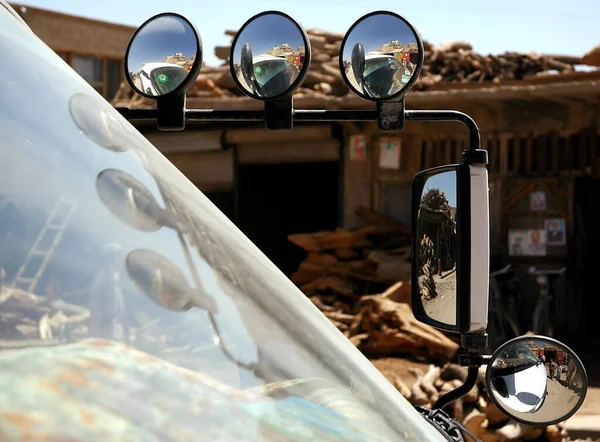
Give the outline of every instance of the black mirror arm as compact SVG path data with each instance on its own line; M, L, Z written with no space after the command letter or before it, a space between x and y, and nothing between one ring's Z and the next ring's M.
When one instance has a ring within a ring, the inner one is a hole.
M441 409L443 408L452 402L457 400L465 396L475 385L478 378L479 371L479 367L475 366L469 366L468 369L468 373L467 378L464 384L454 390L449 392L442 396L433 404L432 409Z
M368 121L379 121L381 130L401 130L404 126L404 120L423 121L459 121L469 129L469 146L468 155L474 155L471 163L487 164L487 151L481 149L481 138L479 128L473 119L465 113L449 110L404 110L404 100L396 102L383 102L377 103L377 108L368 110L313 110L293 109L293 121L311 122ZM263 109L256 110L230 109L185 109L185 119L192 121L215 122L258 122L265 121L267 112ZM145 120L157 118L157 109L133 109L125 107L114 107L122 116L129 120ZM394 116L395 124L381 125L381 121L389 119L390 114ZM399 117L399 113L403 113L403 118Z

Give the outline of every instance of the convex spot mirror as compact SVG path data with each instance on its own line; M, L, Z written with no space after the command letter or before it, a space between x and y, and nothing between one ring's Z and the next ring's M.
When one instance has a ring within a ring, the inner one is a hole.
M541 336L521 336L504 344L496 350L487 366L486 381L489 397L496 406L515 421L528 425L545 426L563 422L575 413L582 405L586 395L588 383L587 374L581 360L572 350L562 343L553 339Z
M417 173L413 184L412 205L413 250L412 257L412 304L415 317L422 322L443 330L464 333L485 331L487 319L487 290L489 266L489 233L487 172L484 166L459 164L438 167ZM471 244L477 244L472 249Z
M377 11L364 16L354 23L343 39L340 51L339 62L342 75L351 90L363 98L372 101L390 100L396 98L401 98L412 86L416 81L423 65L424 57L423 43L417 31L406 19L399 15L388 11Z
M230 62L230 68L232 76L240 90L250 97L261 100L271 100L290 96L302 83L308 71L311 57L310 44L306 31L291 17L281 12L275 11L267 11L254 16L244 24L236 35L231 47Z
M156 98L183 92L189 89L199 74L202 63L202 46L201 37L192 23L183 16L173 13L163 13L150 18L137 29L128 46L125 56L125 75L130 86L139 94L148 98Z

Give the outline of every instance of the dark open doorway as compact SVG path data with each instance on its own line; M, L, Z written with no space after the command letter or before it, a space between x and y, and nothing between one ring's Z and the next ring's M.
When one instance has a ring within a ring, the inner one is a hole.
M583 345L600 345L600 333L597 325L598 317L597 310L593 306L598 303L597 295L599 285L598 270L600 266L600 230L598 226L600 211L598 207L598 196L600 192L600 180L586 177L576 179L574 189L574 208L575 222L573 240L574 246L571 255L571 265L575 273L578 327L577 334L578 341Z
M288 241L287 236L293 234L336 229L339 221L339 162L333 162L255 165L245 164L238 167L238 226L288 277L306 256L305 252Z
M231 221L235 222L235 196L233 190L221 190L217 191L203 191L204 195L224 213Z

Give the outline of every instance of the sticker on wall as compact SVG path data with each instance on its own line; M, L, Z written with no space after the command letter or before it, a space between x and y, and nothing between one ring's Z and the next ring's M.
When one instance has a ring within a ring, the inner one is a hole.
M546 256L546 230L540 229L511 229L509 232L509 256Z
M364 161L366 158L366 140L364 135L358 134L360 135L351 135L349 139L349 144L350 161Z
M379 167L381 168L398 170L400 167L400 160L401 142L399 138L395 139L383 139L380 141L379 148L380 153L379 160Z
M561 218L556 219L546 219L545 222L546 234L547 240L547 244L551 246L560 246L566 244L566 234L565 219Z
M547 207L546 204L546 195L544 191L538 191L530 193L530 206L532 211L545 211Z

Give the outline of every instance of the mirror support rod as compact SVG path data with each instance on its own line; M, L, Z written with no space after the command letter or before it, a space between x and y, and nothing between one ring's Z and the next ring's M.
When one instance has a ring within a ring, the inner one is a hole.
M462 123L469 129L469 150L473 151L481 149L481 138L479 128L473 119L468 115L462 112L449 110L408 110L404 112L406 120L423 121L457 121Z
M463 123L469 130L469 151L480 150L481 140L479 128L471 117L462 112L447 110L404 110L404 119L399 116L398 109L404 109L404 101L396 103L381 103L376 110L293 110L293 121L314 122L361 121L377 121L379 126L380 130L402 130L404 126L404 120L423 121L457 121ZM186 109L185 114L186 120L213 122L264 122L267 111L261 109L253 110L199 109ZM122 116L129 120L143 120L154 119L158 116L156 109L132 109L125 107L114 107ZM287 124L283 124L285 129Z
M469 366L468 369L468 373L467 378L464 384L454 390L449 392L442 396L433 404L432 409L441 409L443 408L452 402L457 400L465 396L475 385L478 378L479 371L479 367L475 366Z

